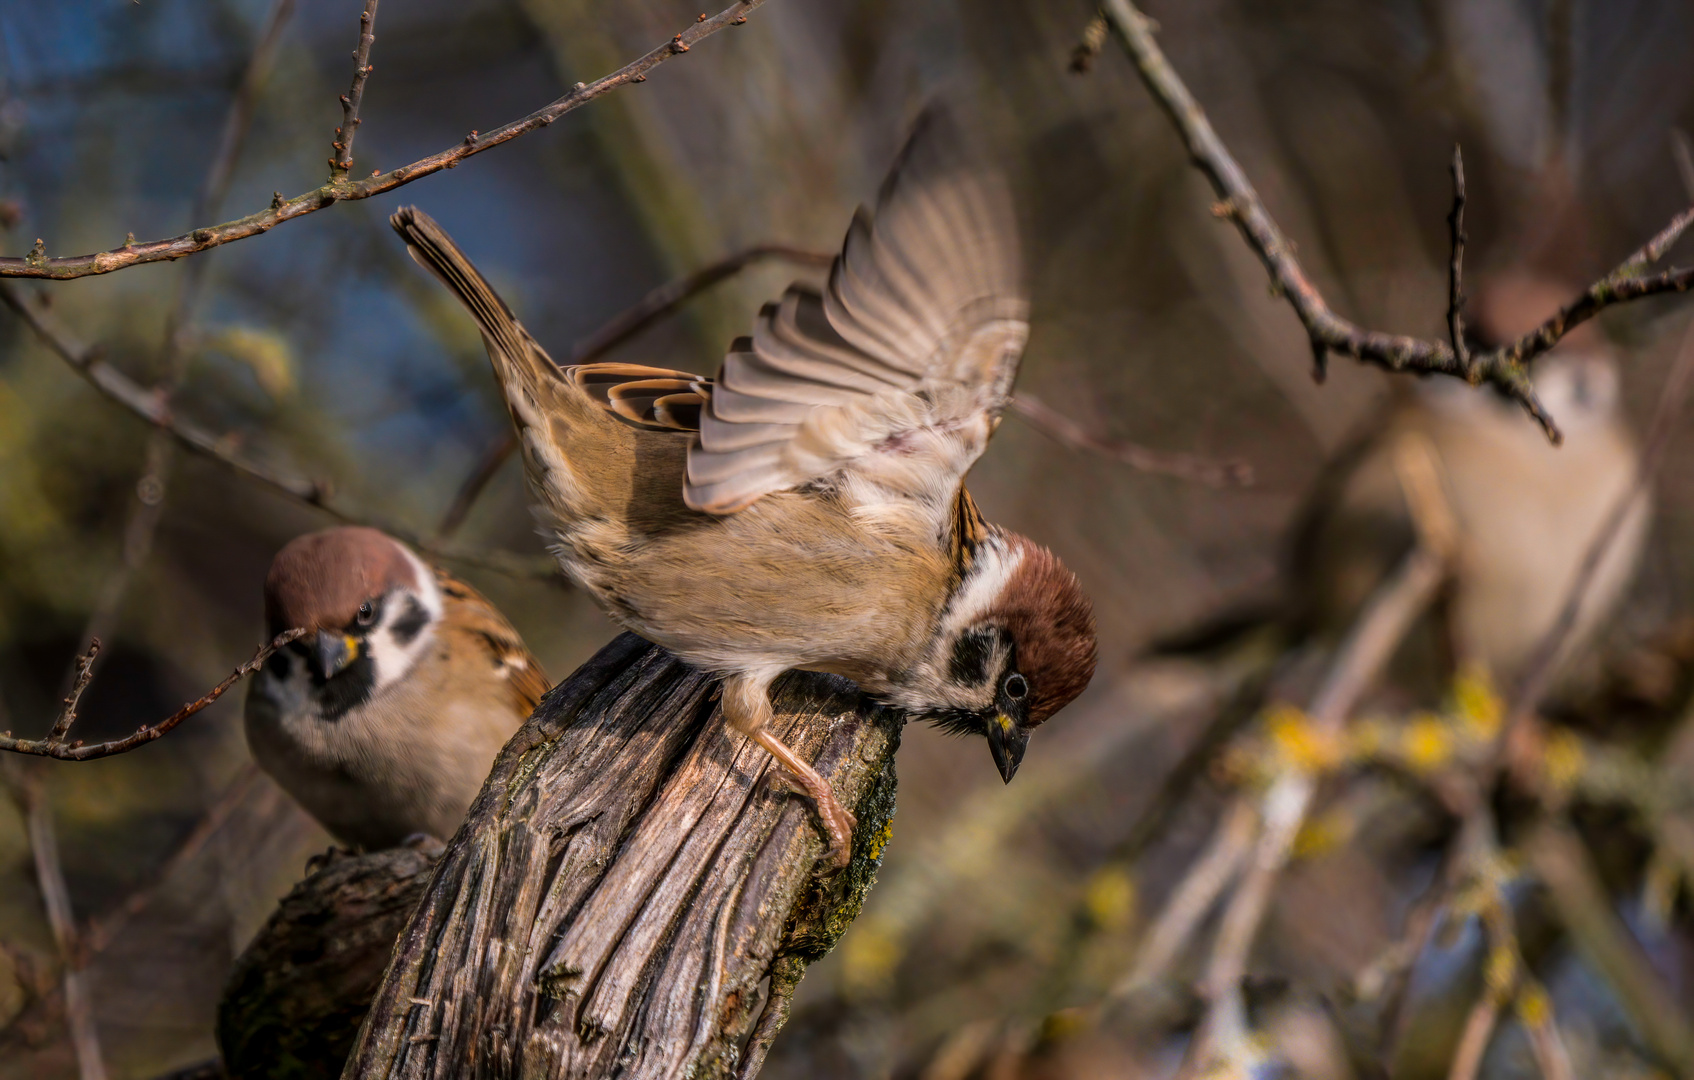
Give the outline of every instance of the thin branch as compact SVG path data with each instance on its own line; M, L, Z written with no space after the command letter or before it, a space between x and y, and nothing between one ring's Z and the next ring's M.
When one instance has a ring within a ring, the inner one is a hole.
M1450 343L1368 330L1334 313L1300 265L1291 244L1264 207L1260 197L1154 39L1154 25L1127 0L1102 0L1100 11L1150 93L1169 116L1196 167L1206 176L1220 200L1213 212L1232 220L1271 276L1273 287L1288 299L1308 334L1320 374L1325 356L1332 351L1390 370L1443 374L1491 384L1524 407L1555 443L1561 439L1557 427L1532 390L1528 363L1551 348L1571 329L1608 307L1647 296L1686 291L1694 284L1694 268L1674 269L1646 277L1645 268L1659 260L1694 219L1694 210L1679 216L1655 238L1535 330L1502 347L1461 357Z
M290 199L277 194L270 207L245 217L162 240L134 243L92 254L54 258L46 257L41 244L27 257L0 257L0 277L35 277L61 280L108 273L136 265L180 258L268 231L274 227L342 202L359 200L382 194L434 173L457 166L466 159L548 125L568 113L626 84L642 81L650 71L726 27L745 23L747 15L766 0L738 0L716 15L699 21L634 61L592 83L578 83L569 93L539 110L485 134L474 132L459 144L392 171L357 181L336 180Z
M0 732L0 750L67 761L84 761L122 754L164 736L185 720L212 704L240 679L257 671L273 653L306 633L304 629L294 629L279 635L258 649L251 660L240 666L207 693L156 724L143 726L127 737L91 745L67 738L76 718L81 697L92 677L92 667L100 648L98 640L78 658L75 683L48 735L40 739L16 738L10 731Z
M512 576L563 581L550 561L508 552L467 550L427 539L397 523L346 511L331 503L331 489L328 482L297 477L273 470L235 452L231 437L217 435L172 412L159 390L146 388L104 360L102 347L85 345L68 332L48 310L40 297L13 283L0 280L0 301L17 314L40 340L101 394L146 422L168 433L179 445L293 501L323 512L342 522L372 525L435 557Z
M1495 758L1546 693L1556 670L1557 662L1574 628L1591 584L1616 539L1642 501L1664 459L1669 444L1694 383L1694 322L1685 332L1679 351L1659 398L1632 481L1590 541L1576 573L1566 591L1557 618L1536 647L1516 687L1506 721L1496 741Z
M1499 1019L1501 1004L1493 994L1485 993L1476 1001L1467 1017L1448 1075L1448 1080L1475 1080L1485 1052L1491 1040Z
M653 324L672 314L688 300L709 288L760 262L775 260L815 269L827 269L833 261L833 255L778 243L762 243L744 249L652 290L636 304L613 318L575 345L567 363L580 364L596 360Z
M1449 297L1448 314L1449 343L1461 365L1469 365L1469 352L1465 339L1462 309L1464 301L1462 276L1464 251L1467 238L1464 226L1464 211L1466 203L1466 190L1462 151L1459 145L1455 142L1450 169L1453 187L1453 205L1448 217L1450 233Z
M79 943L75 918L60 858L51 810L39 770L12 768L6 770L6 779L26 823L26 832L45 913L60 957L66 1018L81 1080L106 1080L106 1073L94 1016L91 989L78 963Z
M1011 409L1034 428L1063 445L1126 464L1144 472L1170 476L1216 488L1231 486L1249 486L1255 481L1251 464L1240 458L1212 459L1201 455L1155 449L1124 440L1105 437L1090 431L1074 420L1060 413L1029 393L1020 393L1012 399Z
M1247 800L1235 800L1216 829L1207 847L1188 869L1144 937L1130 971L1111 989L1107 999L1123 998L1162 977L1179 956L1225 889L1238 877L1251 852L1258 825L1257 817Z
M369 60L374 40L374 26L379 0L366 0L361 17L361 31L357 47L353 53L354 69L349 92L339 98L343 109L344 117L342 126L336 129L336 137L332 142L332 154L329 160L331 182L344 181L352 165L354 140L361 121L359 113L365 86L373 67Z
M509 426L490 442L459 486L452 501L437 525L435 535L436 540L446 540L456 533L490 482L517 447L516 436Z

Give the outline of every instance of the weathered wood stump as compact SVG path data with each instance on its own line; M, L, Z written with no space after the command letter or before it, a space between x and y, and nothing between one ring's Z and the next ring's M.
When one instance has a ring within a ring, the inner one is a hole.
M407 924L343 1075L347 1077L717 1077L755 1073L801 969L828 950L857 913L889 836L901 715L866 702L850 682L826 676L791 672L773 690L778 735L815 763L858 817L852 866L830 877L818 862L825 848L809 801L766 781L774 773L765 751L727 729L716 703L716 683L655 646L626 633L547 696L500 756L466 822L436 866L420 904Z

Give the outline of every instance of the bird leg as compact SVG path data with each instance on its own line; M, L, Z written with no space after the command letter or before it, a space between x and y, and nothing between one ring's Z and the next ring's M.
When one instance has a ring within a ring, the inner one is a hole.
M827 859L838 869L848 865L851 852L851 835L856 823L854 816L840 803L826 779L768 728L772 713L767 692L773 677L733 675L725 679L723 701L725 715L732 727L749 736L772 756L795 784L812 798L828 841Z

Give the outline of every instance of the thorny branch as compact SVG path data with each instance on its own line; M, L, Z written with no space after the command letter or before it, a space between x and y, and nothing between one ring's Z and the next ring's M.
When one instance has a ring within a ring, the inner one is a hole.
M374 26L379 0L366 0L361 17L361 31L358 44L353 54L354 70L349 92L339 98L344 116L342 126L336 129L336 138L332 142L330 183L345 179L353 162L353 143L361 120L359 114L364 88L373 68L369 59L374 40Z
M68 279L108 273L136 265L179 258L251 236L341 202L360 200L387 192L426 176L454 167L470 157L548 125L571 111L626 84L644 81L648 72L726 27L743 24L749 14L766 0L738 0L716 15L696 21L664 43L616 71L590 83L577 83L568 94L534 112L487 133L471 132L460 144L386 173L375 172L365 180L349 181L344 176L291 199L277 193L269 207L246 217L161 240L127 244L103 252L67 257L47 257L40 241L27 257L0 257L0 277L26 277Z
M273 653L303 635L306 630L294 629L279 635L258 649L252 659L237 668L227 677L202 696L156 724L142 726L130 736L92 745L69 739L70 730L77 718L77 710L82 696L92 678L92 666L101 646L97 640L77 661L77 678L47 736L40 739L17 738L10 731L0 732L0 750L67 761L83 761L122 754L161 737L217 700L240 679L259 670Z
M1131 60L1145 86L1171 119L1196 166L1207 178L1220 199L1213 213L1231 219L1265 266L1276 290L1288 299L1309 337L1319 378L1331 351L1390 370L1442 374L1493 385L1523 406L1556 444L1561 437L1553 418L1546 413L1530 384L1529 363L1553 347L1568 331L1610 306L1647 296L1686 291L1694 284L1694 268L1670 269L1650 276L1646 273L1694 221L1694 209L1679 215L1657 236L1538 327L1505 346L1463 356L1450 343L1368 330L1334 313L1301 266L1288 239L1268 213L1250 181L1155 41L1153 23L1128 0L1101 0L1100 14Z

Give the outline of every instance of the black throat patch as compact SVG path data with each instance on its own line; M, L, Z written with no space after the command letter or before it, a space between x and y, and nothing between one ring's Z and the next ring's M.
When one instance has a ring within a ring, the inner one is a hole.
M313 697L318 702L320 719L329 722L337 721L348 712L369 700L374 689L374 667L367 648L361 643L360 656L327 681L312 673Z

